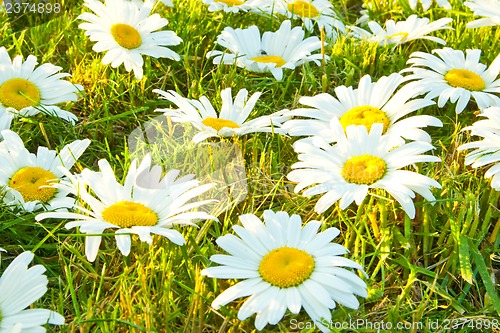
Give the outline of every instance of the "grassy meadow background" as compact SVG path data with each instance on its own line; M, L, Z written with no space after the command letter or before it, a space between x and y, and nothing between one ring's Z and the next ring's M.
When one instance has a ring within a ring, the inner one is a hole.
M304 221L321 220L325 229L333 226L342 230L338 241L350 250L348 257L363 265L368 277L369 296L356 311L340 307L333 311L333 320L341 322L360 319L372 322L438 323L438 326L400 330L407 332L449 332L457 322L465 323L453 332L479 332L476 322L497 319L500 312L498 285L500 278L500 228L499 193L491 189L482 169L464 167L465 152L458 152L456 147L472 139L460 129L478 120L472 100L464 113L456 116L453 105L428 107L417 113L435 115L444 123L443 128L428 128L436 148L431 153L442 158L442 163L418 164L419 172L439 181L443 190L434 189L435 205L416 197L417 216L411 221L395 201L383 192L372 193L359 208L355 204L343 211L336 205L320 215L312 211L318 197L307 198L295 193L286 175L297 158L292 148L293 138L269 134L248 135L238 141L246 163L248 194L242 202L218 216L220 222L180 228L188 242L181 248L156 235L152 246L134 239L130 256L124 258L117 249L112 232L105 237L96 261L89 264L84 255L84 237L64 228L65 221L49 220L35 223L34 214L20 213L0 206L0 245L9 252L2 255L2 271L14 256L28 249L35 253L35 262L46 266L50 291L34 305L57 311L65 316L66 326L47 328L50 332L255 332L253 317L241 322L236 318L241 299L231 303L217 311L210 308L212 299L235 282L200 277L201 270L210 265L209 256L223 251L214 244L216 238L231 231L240 214L253 213L260 217L265 209L283 210L300 215ZM254 73L232 66L214 66L205 53L214 49L217 36L227 26L244 28L256 23L262 31L279 29L281 20L249 13L207 12L207 6L196 0L174 0L174 9L159 4L154 11L169 20L168 30L174 31L184 42L170 48L182 56L180 61L145 58L144 78L139 82L121 66L117 70L101 64L102 55L92 51L92 43L78 26L77 16L84 10L82 2L60 0L67 12L46 23L14 32L5 13L0 13L0 46L5 46L12 57L18 54L37 56L39 63L53 63L72 75L70 81L83 85L85 90L81 98L65 108L78 116L79 122L74 127L59 119L41 116L15 119L11 128L17 131L32 152L39 144L54 149L77 139L89 138L93 142L77 163L75 173L86 167L97 170L98 159L108 159L120 178L131 164L126 139L134 129L158 115L154 109L173 105L157 98L152 89L173 90L188 98L208 97L214 106L220 106L220 90L232 86L233 97L240 88L263 93L254 110L253 117L299 107L298 98L332 91L338 85L356 85L364 74L370 74L374 80L405 68L410 54L415 51L429 52L442 46L430 41L418 40L395 47L383 47L342 36L333 44L325 46L324 51L331 59L320 66L306 64L293 71L285 70L283 81L275 81L271 74ZM482 50L481 62L488 65L500 51L500 29L493 27L466 29L465 24L474 19L472 12L459 1L451 0L453 10L447 11L434 5L426 12L417 14L436 20L442 17L453 17L453 29L431 33L446 40L449 47L462 50L478 48ZM414 13L404 0L395 4L383 4L373 1L373 18L382 24L386 19L402 20ZM355 25L362 4L360 0L333 0L347 24ZM278 325L266 327L262 332L300 332L289 323L310 321L304 311L297 315L287 314ZM351 331L372 332L377 331L366 327Z

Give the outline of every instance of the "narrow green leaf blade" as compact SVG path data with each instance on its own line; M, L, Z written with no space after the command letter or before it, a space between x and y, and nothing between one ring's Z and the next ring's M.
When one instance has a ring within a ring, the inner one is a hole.
M459 235L459 257L460 271L463 278L467 283L472 284L473 282L472 277L473 279L473 272L471 266L470 258L470 254L468 242L468 237L463 235Z
M500 299L496 291L496 289L491 278L486 264L483 257L472 241L468 238L469 248L474 262L483 282L485 288L492 302L494 308L496 312L500 315Z

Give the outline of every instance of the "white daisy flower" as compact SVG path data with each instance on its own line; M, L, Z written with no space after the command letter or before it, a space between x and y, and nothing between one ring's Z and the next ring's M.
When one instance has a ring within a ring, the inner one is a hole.
M372 12L379 11L383 8L390 10L392 6L399 5L399 0L378 0L367 3L362 4L362 10L360 10L360 18L358 18L357 23L359 24L367 22L374 16ZM431 6L434 3L439 7L451 10L452 8L448 0L408 0L410 7L414 10L416 10L419 3L421 4L423 11L427 11Z
M171 227L177 224L195 225L193 219L217 219L202 211L196 212L191 210L214 201L209 200L194 202L189 201L210 189L212 184L200 185L198 180L182 181L177 184L167 181L169 186L155 188L138 186L137 177L145 170L150 170L151 158L145 158L137 168L137 160L133 161L127 174L123 185L117 182L116 177L110 165L105 159L98 162L100 172L95 172L85 168L80 175L75 176L64 170L71 183L62 182L53 186L67 190L78 196L90 209L75 204L73 208L80 211L76 213L66 212L57 212L43 213L36 216L37 221L49 218L71 219L73 221L66 224L66 228L70 229L76 227L80 227L80 232L94 235L85 237L85 252L88 260L93 262L97 255L102 236L95 236L102 233L106 229L118 229L114 232L118 248L125 257L131 252L131 241L130 234L137 234L141 240L151 244L152 238L151 233L166 237L176 245L183 245L185 241L181 233ZM154 183L154 179L145 181ZM151 177L156 177L152 171Z
M41 332L45 332L44 324L60 325L64 325L64 317L58 313L50 310L44 309L27 308L45 294L47 290L48 278L44 275L45 269L42 265L36 265L28 268L29 263L33 260L34 255L32 252L26 251L16 257L5 270L0 278L0 332L4 333Z
M365 126L351 126L347 127L345 136L343 127L335 117L331 123L333 131L337 133L339 139L336 145L332 146L319 137L300 140L294 144L294 148L298 155L299 162L291 166L293 170L288 175L288 179L298 183L295 188L296 193L312 185L303 195L308 196L324 194L318 201L315 207L315 212L322 213L340 199L340 208L345 210L354 200L359 206L368 193L369 188L378 188L383 189L393 196L401 205L408 216L413 219L415 215L415 208L412 200L415 196L415 191L429 201L436 200L429 189L430 186L441 188L440 184L430 178L411 171L399 169L418 162L437 162L441 160L437 157L422 154L434 148L431 144L424 142L412 142L393 149L392 141L386 136L382 136L383 125L379 123L373 124L369 133Z
M489 67L479 62L481 50L477 49L472 50L468 49L465 55L463 51L450 48L444 48L431 51L440 57L428 53L418 52L412 53L407 63L413 65L400 73L411 72L412 74L405 77L406 80L415 80L413 84L415 89L427 93L426 98L433 99L438 97L438 107L442 108L448 100L452 103L457 102L456 109L457 115L464 110L472 96L476 102L478 108L483 109L491 106L500 105L500 97L495 94L500 93L500 78L496 79L500 70L500 53Z
M126 71L133 71L137 79L141 79L143 75L143 60L142 55L147 55L156 58L168 58L176 61L180 59L179 55L165 46L181 44L182 40L173 31L155 31L167 25L168 21L157 14L150 15L152 8L152 2L148 1L141 6L136 3L124 0L106 0L105 5L97 0L86 0L84 4L96 14L87 12L82 14L77 18L88 22L79 25L80 28L86 30L85 34L93 41L98 42L92 47L95 52L107 52L102 60L102 64L110 64L114 69L124 63Z
M11 124L14 116L12 113L5 111L0 111L0 131L7 130L5 129L10 129ZM2 138L0 133L0 139Z
M28 212L39 210L52 210L70 207L74 204L74 199L67 197L69 191L58 190L49 186L54 183L58 182L63 178L63 174L58 167L62 166L69 169L83 153L91 142L87 139L75 141L65 146L59 153L44 147L39 147L36 154L30 153L24 146L22 139L14 132L10 130L3 130L0 135L5 139L0 144L0 187L4 187L5 193L3 197L4 204L14 207L19 207Z
M145 0L145 2L148 1L152 1L153 3L157 2L156 3L160 2L166 6L169 7L175 7L173 2L171 1L173 0Z
M157 3L159 3L160 2L169 7L174 7L174 5L172 1L170 0L128 0L126 1L130 1L134 3L139 7L140 7L145 4L143 3L149 2L153 8Z
M318 233L321 223L317 221L311 221L303 227L300 216L281 211L276 213L268 209L264 213L264 223L254 214L242 214L239 218L244 227L236 225L232 227L239 237L230 234L219 237L215 242L230 255L217 254L211 256L210 260L222 266L204 268L202 275L222 279L245 279L221 293L212 303L212 307L216 309L238 298L250 296L243 304L238 313L238 319L243 320L256 313L255 326L259 331L268 324L275 325L281 320L287 309L296 314L303 308L319 328L324 332L331 332L323 323L331 321L331 309L335 308L337 303L356 310L360 305L355 295L367 297L366 284L353 272L342 267L354 268L364 272L359 264L341 256L349 252L342 245L330 242L340 234L337 228L329 228L322 232Z
M320 61L324 56L321 54L310 54L315 51L321 49L321 41L316 37L309 37L304 39L304 31L299 27L291 28L291 22L288 19L281 24L279 29L275 32L263 32L262 39L259 30L257 26L252 26L246 29L234 29L226 27L217 40L217 44L227 48L231 52L213 51L207 52L207 57L214 57L213 64L231 64L236 63L238 67L246 68L248 70L258 72L271 72L275 79L280 80L282 79L284 68L292 70L306 62L313 62L320 66ZM325 54L325 60L330 59Z
M427 39L442 44L446 44L446 41L440 38L432 36L428 36L426 35L437 30L448 29L452 29L448 24L454 19L448 18L442 18L436 21L432 22L427 18L419 18L415 15L411 15L407 20L395 22L394 20L388 20L385 24L385 29L382 28L379 23L372 21L368 22L371 33L361 28L354 26L348 26L354 37L377 43L382 46L393 45L399 45L417 39Z
M479 116L487 118L476 122L471 126L463 128L463 131L467 130L471 131L471 135L478 136L484 138L480 141L476 141L464 144L459 147L458 150L475 149L467 154L465 158L465 165L472 165L473 168L478 168L486 165L493 164L485 173L485 178L489 178L492 177L491 185L495 190L500 191L500 163L496 163L500 161L500 106L485 108Z
M359 16L356 21L355 23L358 25L364 25L368 23L372 18L373 14L372 15L373 9L374 7L378 8L379 4L374 5L373 3L363 3L361 6L362 9L359 12Z
M433 4L434 0L408 0L410 6L414 11L417 7L418 3L421 3L423 11L427 11L429 9L432 4ZM448 1L448 0L435 0L436 6L449 10L453 9Z
M170 0L127 0L125 1L130 1L134 3L139 7L140 7L146 3L149 2L151 7L154 7L157 3L161 3L160 2L169 7L174 7L174 5L172 1Z
M172 102L178 106L178 109L158 109L155 111L162 112L168 116L172 117L172 121L182 123L191 123L199 132L193 137L193 141L197 143L211 137L232 136L236 135L239 136L250 133L261 132L271 132L285 134L284 130L280 129L282 122L290 118L279 113L280 112L267 116L262 116L254 119L248 120L249 116L261 94L260 92L254 93L247 101L248 91L245 89L240 90L233 101L230 87L221 91L222 105L220 113L216 112L209 100L204 95L199 100L193 100L182 97L174 91L170 91L166 92L158 89L153 90L163 98Z
M202 2L208 5L208 11L212 12L219 11L229 12L236 13L240 11L246 12L254 9L259 7L260 3L262 3L262 0L203 0Z
M423 115L403 117L435 103L427 99L411 99L419 93L406 85L398 90L404 79L400 74L394 73L387 77L383 76L376 82L371 82L371 78L368 74L361 78L358 88L342 86L335 88L336 98L326 92L312 97L300 97L299 102L312 108L300 108L284 113L293 116L305 117L311 119L293 119L284 123L283 127L291 136L320 136L330 143L337 141L336 133L331 130L330 123L333 117L339 120L344 130L351 125L364 125L369 131L374 123L383 123L383 133L392 136L395 145L405 143L401 138L419 141L431 142L431 137L422 128L428 126L442 127L442 122L433 116Z
M170 7L174 7L174 5L172 1L170 0L158 0L161 2L166 6Z
M62 78L70 76L70 74L64 73L57 73L63 68L47 63L36 67L37 63L36 57L32 55L28 56L24 63L22 56L16 56L12 61L5 47L0 47L0 114L6 112L22 116L31 116L42 113L61 118L72 123L76 123L77 117L73 114L59 108L56 104L77 100L77 93L83 90L82 85L75 85L68 81L62 80Z
M485 26L496 26L500 25L500 0L471 0L464 2L464 5L468 7L473 11L475 16L484 16L483 18L475 20L466 24L467 28L475 28Z
M335 11L333 4L327 0L275 0L268 3L272 4L267 6L267 11L269 12L273 11L285 15L291 19L296 19L298 18L302 20L306 29L311 32L314 31L314 27L323 28L327 37L334 40L338 37L338 33L345 33L345 26Z
M174 169L169 171L162 177L163 172L162 167L158 165L152 165L151 155L147 154L144 158L137 172L135 183L137 186L149 189L156 189L169 188L170 186L179 185L184 182L188 189L192 187L192 183L188 182L194 179L194 175L190 174L179 178L180 170Z

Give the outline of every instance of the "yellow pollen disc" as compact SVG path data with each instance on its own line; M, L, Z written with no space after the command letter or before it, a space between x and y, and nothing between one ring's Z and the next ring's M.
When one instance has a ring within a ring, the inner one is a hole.
M216 2L223 3L230 7L243 5L246 2L239 0L215 0Z
M9 182L9 187L18 191L22 196L25 202L38 201L45 203L51 200L55 195L57 190L56 188L42 187L40 186L47 186L54 182L58 182L58 178L51 172L39 167L24 167L16 172L11 178Z
M357 184L364 184L369 185L374 183L383 177L387 168L386 162L382 159L376 156L365 154L363 155L355 156L346 161L342 169L342 176L347 182Z
M278 56L274 56L263 55L261 56L254 57L249 59L256 62L267 63L275 63L276 65L276 67L280 67L286 64L286 62L282 57Z
M119 45L127 49L134 49L138 47L142 44L142 40L141 36L137 30L137 29L127 24L117 23L119 24L114 24L111 28L111 34L117 43Z
M377 108L369 106L357 106L348 111L340 118L340 122L344 129L351 125L364 125L369 132L373 124L376 123L383 123L383 132L384 134L391 123L385 112Z
M401 37L400 40L401 41L402 41L408 37L409 33L405 32L398 32L400 33L396 33L391 35L386 36L386 39L392 39L396 37Z
M113 204L102 211L102 218L109 223L125 228L136 226L153 226L157 224L158 220L156 213L144 205L140 203L128 201L122 201Z
M472 91L479 91L484 90L486 86L484 80L477 74L471 71L463 69L452 69L445 74L444 78L449 84L454 87L460 87Z
M311 2L300 0L299 0L288 4L288 10L297 15L301 17L312 18L318 17L320 13L319 12L316 8L317 7L313 6Z
M218 133L222 128L226 127L231 128L239 128L240 126L236 123L230 120L229 120L218 118L207 117L201 122L206 126L208 126L214 128Z
M3 83L0 87L0 103L7 107L11 107L17 110L20 110L26 107L38 105L41 99L40 91L33 83L28 80L21 78L13 78Z
M314 270L315 264L314 258L306 252L297 248L281 247L270 252L263 257L260 263L258 271L263 280L274 286L281 288L287 288L297 286L309 278Z

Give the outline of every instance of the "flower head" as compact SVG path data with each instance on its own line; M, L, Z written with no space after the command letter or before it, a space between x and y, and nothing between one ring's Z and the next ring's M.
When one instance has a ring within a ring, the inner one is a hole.
M45 147L39 147L36 154L31 153L25 148L22 140L14 131L5 130L0 133L4 139L0 144L0 186L4 186L5 194L3 200L4 204L16 207L20 207L26 211L64 209L73 205L74 199L67 197L69 191L59 190L49 186L64 179L63 172L58 168L62 166L69 169L83 153L91 142L87 139L75 141L67 145L58 153Z
M0 277L0 332L10 333L35 332L45 332L44 324L64 325L64 317L56 312L44 309L26 309L46 293L48 280L44 274L45 268L40 265L36 265L28 269L28 265L33 259L34 253L27 251L22 253L13 260Z
M393 19L386 21L384 30L376 21L367 22L371 32L371 33L361 28L353 26L347 26L355 37L378 43L383 46L390 45L399 45L417 39L427 39L441 44L445 44L447 43L441 38L426 35L437 30L448 29L453 29L447 25L453 20L450 18L442 18L436 21L432 22L427 18L419 18L415 15L411 15L407 20L395 22Z
M394 73L387 77L383 76L376 82L372 82L370 76L366 75L362 77L357 88L342 86L335 88L336 98L329 94L324 93L311 97L301 97L299 102L312 108L300 108L284 113L293 116L305 117L311 119L294 119L286 122L283 127L291 136L320 136L329 143L338 141L338 135L343 137L348 125L364 125L369 131L374 123L383 123L383 133L392 136L395 144L405 142L400 138L429 142L432 138L421 128L428 126L442 126L441 121L434 117L426 115L411 116L403 119L407 115L434 103L425 99L412 99L418 92L409 87L405 86L399 89L404 80L400 74ZM331 130L330 124L333 118L338 118L343 128L341 134Z
M233 101L230 87L221 91L222 105L220 112L216 112L209 100L204 95L198 100L187 99L182 97L174 91L165 92L157 89L153 91L157 93L162 97L176 104L180 108L176 109L157 109L156 111L162 112L171 117L174 122L190 122L199 132L192 139L197 143L211 137L216 137L238 135L242 135L257 132L269 132L284 133L280 128L283 121L290 118L279 113L272 115L259 117L254 119L247 120L261 94L260 92L253 94L247 101L248 91L245 89L240 90Z
M126 71L133 71L137 79L141 79L143 75L143 61L142 54L157 58L168 58L176 61L180 59L179 55L165 46L181 44L182 40L173 31L155 31L167 25L168 21L157 14L150 15L154 2L147 1L141 5L137 3L124 0L106 0L105 4L97 0L86 0L84 4L96 14L88 12L81 14L78 18L87 22L79 25L80 28L86 30L86 35L90 36L91 40L97 42L93 47L93 51L100 52L107 51L102 60L103 64L110 64L114 69L124 63Z
M422 8L425 12L426 11L430 8L434 0L408 0L410 6L414 11L417 7L419 2L420 4L421 2ZM440 7L449 10L452 8L448 0L435 0L436 4Z
M401 205L406 213L411 218L415 218L415 208L412 200L415 196L414 191L430 201L436 200L428 188L432 186L441 188L440 184L430 178L411 171L399 169L418 162L436 162L441 160L437 157L421 154L434 148L430 143L416 141L394 148L392 142L388 136L382 136L383 124L377 123L372 125L371 130L367 131L366 126L352 125L346 128L345 136L341 123L334 117L331 122L332 130L340 134L336 145L332 146L319 137L300 140L294 144L294 148L298 155L299 162L291 166L293 170L288 175L288 179L298 183L295 188L296 193L308 187L303 194L309 196L320 194L324 194L315 205L315 212L322 213L340 199L340 208L345 209L354 201L359 205L367 195L369 189L376 188L383 189L393 196Z
M208 5L208 10L211 12L220 11L236 13L240 11L246 12L253 9L258 7L262 0L203 0L203 3Z
M243 226L234 225L233 229L239 237L230 234L219 237L215 242L230 255L218 254L211 256L210 260L221 265L204 269L202 275L222 279L245 279L223 292L213 301L212 306L216 309L238 298L250 296L243 304L238 313L238 317L241 321L256 313L255 325L257 329L262 330L268 323L274 325L280 321L288 308L294 314L299 313L302 307L323 332L330 332L322 323L331 319L330 309L335 308L337 303L356 310L360 305L355 295L367 297L366 285L355 273L342 267L354 268L362 271L362 267L353 261L341 256L348 252L344 247L331 241L339 235L339 229L329 228L322 232L318 233L321 223L317 221L311 221L302 227L301 218L297 215L290 216L287 212L274 212L267 209L264 213L264 223L254 214L242 214L239 218Z
M472 50L468 49L464 55L463 51L450 48L444 48L431 51L439 56L422 52L413 52L407 62L412 66L401 71L412 73L404 78L413 81L412 86L417 90L427 94L426 98L433 99L438 97L438 107L442 108L448 100L452 103L457 102L456 113L462 113L472 96L481 110L490 106L500 105L500 97L495 94L500 93L500 78L497 78L500 70L500 53L489 67L479 62L481 50L477 49Z
M9 121L7 116L3 116L6 112L14 115L27 116L32 116L41 113L58 117L73 123L77 120L76 116L69 112L59 108L56 104L77 100L77 93L83 89L82 85L75 85L68 81L62 80L62 78L70 76L70 74L64 73L57 73L63 68L47 63L36 67L37 63L36 57L32 55L28 56L24 63L21 56L16 56L12 61L5 47L0 47L0 118L0 122L5 124Z
M70 182L62 182L55 185L59 188L68 190L79 197L90 209L75 204L73 208L79 211L75 213L55 212L38 214L35 219L39 221L48 218L70 219L75 220L66 224L66 228L80 227L80 232L91 234L101 234L106 229L116 229L115 236L118 248L123 255L129 255L131 247L131 241L130 234L137 234L141 240L151 244L152 238L151 233L166 237L177 245L183 245L185 241L181 233L171 228L176 224L185 224L194 225L193 219L217 219L202 211L196 212L191 210L214 200L209 200L194 202L189 201L210 189L212 184L200 185L197 180L174 181L170 177L163 181L155 171L151 171L151 159L148 154L137 167L137 159L133 161L127 174L123 185L117 182L115 174L106 160L98 161L100 172L95 172L85 168L80 175L75 176L65 171ZM101 240L101 236L86 236L85 252L89 261L95 261ZM144 187L138 185L138 180Z
M2 131L10 128L13 118L14 115L12 113L4 111L0 111L0 132ZM0 139L2 138L0 133Z
M492 177L491 185L495 190L500 191L500 160L500 106L486 108L479 116L487 118L476 122L472 126L466 127L462 130L469 130L471 135L482 137L481 141L475 141L461 145L457 150L475 149L466 155L465 160L465 165L472 165L473 168L478 168L487 165L494 164L485 172L485 177L488 178Z
M468 28L475 28L485 26L496 26L500 25L500 0L471 0L464 2L464 5L468 7L473 11L476 16L483 16L483 18L472 21L466 24Z
M158 3L160 3L160 2L166 6L171 7L175 7L172 1L173 0L129 0L135 3L136 5L140 6L144 4L145 2L149 2L153 6Z
M268 31L263 33L262 38L257 26L252 26L246 29L233 29L228 27L218 36L217 43L221 46L226 47L231 52L211 51L207 54L207 57L214 57L213 64L231 64L236 63L238 67L246 68L248 70L258 72L271 72L275 79L281 80L283 75L283 69L294 69L298 66L306 62L314 62L319 65L323 55L311 53L321 48L321 41L316 37L309 37L304 39L304 31L299 27L291 28L291 22L287 20L281 24L279 29L275 32ZM323 57L328 60L328 55Z
M338 33L345 33L345 25L335 11L335 9L331 2L327 0L278 0L276 1L272 1L272 7L268 5L268 11L273 11L285 15L291 19L301 19L303 22L306 29L311 32L314 31L314 27L323 28L327 37L328 38L334 40L338 37Z

